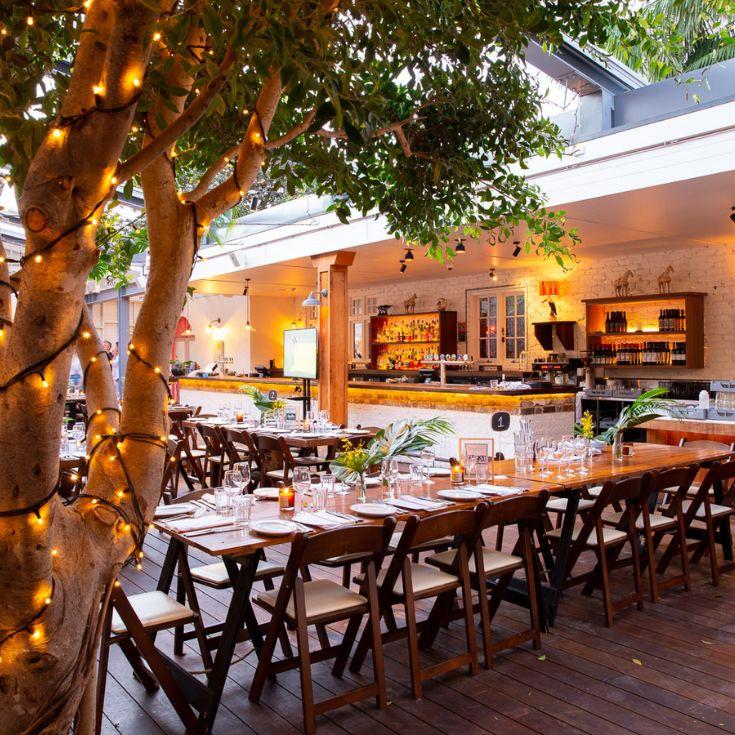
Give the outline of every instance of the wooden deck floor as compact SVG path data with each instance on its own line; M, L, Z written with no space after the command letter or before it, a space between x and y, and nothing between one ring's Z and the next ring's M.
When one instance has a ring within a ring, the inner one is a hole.
M521 735L526 733L611 735L615 733L714 735L724 732L735 733L735 574L724 575L721 588L714 589L709 582L706 563L694 568L692 592L667 591L658 606L647 602L645 612L630 610L619 615L612 631L604 627L601 600L583 598L576 589L566 592L554 630L543 638L543 651L535 652L528 646L499 654L494 669L469 678L462 670L426 684L423 700L413 701L408 688L406 646L400 641L385 647L391 706L379 712L371 700L319 717L318 730L321 735L390 735L472 735L482 733ZM267 684L262 702L255 706L246 699L256 659L247 643L237 647L242 659L232 667L214 730L215 734L254 733L261 735L285 735L302 732L298 671L279 676L277 683ZM182 733L182 727L163 693L147 695L118 650L112 647L103 732L148 735ZM154 589L165 549L164 539L151 532L146 545L146 563L143 570L126 569L122 586L130 593ZM200 600L208 622L223 619L230 593L202 589ZM463 646L460 624L455 624L441 633L432 655L442 656ZM518 629L528 621L526 611L504 604L498 614L496 630ZM333 679L326 663L314 666L316 698L350 683ZM182 659L187 668L198 669L202 664L193 648ZM613 576L627 590L629 571L620 569ZM158 637L161 645L170 650L173 637L166 632ZM271 560L284 559L285 549L278 548L268 553ZM193 562L208 561L193 555Z

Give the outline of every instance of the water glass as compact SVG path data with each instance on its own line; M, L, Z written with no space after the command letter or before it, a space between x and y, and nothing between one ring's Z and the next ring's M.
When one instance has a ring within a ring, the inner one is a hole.
M477 462L475 468L476 482L479 484L485 483L488 478L488 464L484 462Z
M424 468L420 465L412 464L410 467L410 472L411 486L415 489L419 490L423 488L425 477Z
M305 502L306 494L310 489L310 472L308 468L304 467L296 467L294 471L293 483L295 488L299 493L302 499L302 503L308 504L308 501Z
M324 491L327 498L332 498L335 494L335 479L334 475L330 474L325 474L321 476L321 486Z
M230 515L231 501L231 495L225 487L213 488L213 492L215 500L215 510L218 515L226 517Z
M466 456L463 463L465 468L465 478L468 483L472 482L473 477L475 477L475 483L476 481L476 476L477 458L473 456Z
M242 491L243 479L241 473L236 470L229 470L224 473L224 487L231 496L240 495Z
M252 507L256 499L253 495L247 494L249 495L239 495L232 498L232 507L235 521L249 525L251 520L252 511Z
M311 486L311 492L313 508L316 511L322 511L325 509L326 491L325 487L320 483Z

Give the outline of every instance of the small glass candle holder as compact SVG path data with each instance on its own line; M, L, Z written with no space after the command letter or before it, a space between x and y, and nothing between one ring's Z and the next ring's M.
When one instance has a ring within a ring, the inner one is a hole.
M295 508L295 489L291 486L280 488L278 497L279 501L279 509L282 511L293 511Z
M457 485L463 484L464 480L464 469L460 462L451 466L450 473L450 479L452 484Z

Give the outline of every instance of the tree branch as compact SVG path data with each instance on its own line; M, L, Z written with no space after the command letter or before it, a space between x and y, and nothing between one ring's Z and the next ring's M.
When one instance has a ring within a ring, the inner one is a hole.
M280 70L273 67L265 80L238 152L237 160L232 176L202 197L196 205L197 216L199 223L208 223L221 214L236 205L242 198L241 192L249 190L259 171L266 161L267 156L265 140L279 102L282 90Z
M162 154L203 117L213 99L224 86L236 59L236 55L232 50L228 50L220 65L218 74L212 78L200 95L166 128L139 151L119 166L117 175L118 181L122 183L141 172L148 165Z
M207 191L218 174L230 163L235 160L239 150L240 144L236 144L229 149L204 173L196 187L183 195L184 201L194 202L198 201Z
M279 148L298 137L308 129L312 122L316 114L316 109L309 112L301 123L295 126L285 134L275 139L267 141L265 145L266 150L270 150Z

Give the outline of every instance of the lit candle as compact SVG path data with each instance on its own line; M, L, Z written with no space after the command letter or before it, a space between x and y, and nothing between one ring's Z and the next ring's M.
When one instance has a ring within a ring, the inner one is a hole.
M464 469L462 464L458 462L451 464L450 474L451 484L462 484L464 481Z
M293 511L295 508L295 492L292 486L280 488L279 495L279 507L281 511Z

